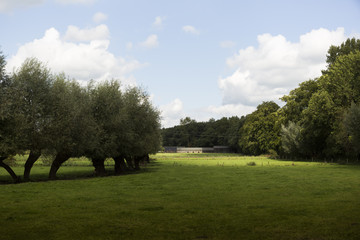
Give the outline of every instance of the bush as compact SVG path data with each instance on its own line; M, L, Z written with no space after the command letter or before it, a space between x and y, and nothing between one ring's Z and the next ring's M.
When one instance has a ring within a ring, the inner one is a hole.
M271 149L267 152L269 152L269 158L272 159L278 159L279 157L278 153L274 150L272 149Z
M250 166L256 166L256 163L254 162L248 162L247 165Z

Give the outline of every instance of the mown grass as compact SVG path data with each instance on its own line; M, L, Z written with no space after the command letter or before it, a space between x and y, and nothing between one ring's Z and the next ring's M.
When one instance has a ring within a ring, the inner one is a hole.
M154 161L137 174L132 174L99 178L87 178L94 172L91 166L66 166L59 169L59 179L67 179L80 175L79 179L0 185L1 202L0 209L0 239L360 239L360 167L356 165L344 165L304 162L278 161L260 157L244 157L236 155L202 154L157 154ZM49 167L35 166L32 173L39 180L46 179ZM0 169L0 182L10 180L3 169ZM22 167L14 167L18 173L22 173ZM247 165L254 161L255 166Z

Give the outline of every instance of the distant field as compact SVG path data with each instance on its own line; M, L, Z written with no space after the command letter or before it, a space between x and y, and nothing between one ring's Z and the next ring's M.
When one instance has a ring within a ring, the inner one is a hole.
M98 178L92 178L93 169L87 159L73 159L73 165L60 168L58 178L71 180L45 181L49 170L49 166L37 165L32 171L32 177L39 182L15 184L4 184L12 181L4 169L0 168L0 192L1 196L0 217L0 239L300 239L340 239L360 239L360 165L343 165L313 162L299 162L271 160L265 157L245 157L233 154L156 154L151 164L145 165L139 173ZM23 171L23 167L13 167L20 176ZM109 159L107 170L112 171L112 163ZM21 164L19 158L17 164Z

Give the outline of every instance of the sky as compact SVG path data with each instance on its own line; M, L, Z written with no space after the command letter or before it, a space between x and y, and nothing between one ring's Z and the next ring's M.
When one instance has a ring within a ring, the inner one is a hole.
M63 73L85 85L92 79L98 82L114 79L120 80L124 87L128 85L141 87L150 95L153 105L161 111L162 127L170 127L179 124L181 118L189 117L198 121L207 121L211 118L218 119L223 117L242 116L252 112L264 101L274 101L281 105L279 98L298 86L301 82L320 76L321 70L326 68L326 56L328 48L332 45L339 45L348 38L360 38L360 0L184 0L120 0L116 1L104 0L0 0L0 49L6 57L7 63L6 70L10 73L14 71L29 57L35 57L46 64L54 73Z

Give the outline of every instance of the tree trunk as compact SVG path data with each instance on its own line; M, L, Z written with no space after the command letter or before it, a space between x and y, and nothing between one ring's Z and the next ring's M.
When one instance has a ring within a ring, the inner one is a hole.
M97 176L104 176L105 174L105 168L104 163L105 159L101 158L93 158L92 161L93 165L95 168L95 172Z
M16 183L20 182L20 179L11 168L11 167L6 164L3 161L8 157L0 157L0 166L2 167L10 174L14 181Z
M25 181L29 181L30 177L30 172L33 165L39 158L41 155L41 151L37 150L31 150L27 160L26 159L24 174L24 179Z
M134 156L135 170L140 170L140 161L145 157L141 156L136 156L135 158Z
M57 154L53 162L52 163L51 168L49 174L49 178L52 179L56 179L56 174L61 165L70 158L70 155L65 153L60 153L62 152L58 153Z
M126 171L127 167L123 156L118 156L113 158L115 162L115 174L120 174L125 171Z
M135 166L134 168L133 159L133 157L129 157L129 156L125 158L126 160L127 165L129 170L134 170Z

